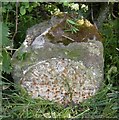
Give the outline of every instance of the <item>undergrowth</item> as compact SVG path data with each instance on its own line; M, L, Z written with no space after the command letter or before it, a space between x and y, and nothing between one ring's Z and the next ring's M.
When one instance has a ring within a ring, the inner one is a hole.
M25 119L31 118L33 119L38 118L42 119L43 118L57 118L55 119L62 118L78 118L82 119L87 118L91 119L96 118L118 118L119 104L119 75L118 68L119 70L119 37L118 33L119 27L119 20L110 20L110 22L104 24L101 30L101 32L105 39L103 44L104 46L104 58L105 62L104 67L104 79L103 84L101 88L97 93L96 95L87 100L82 103L79 103L79 105L75 105L71 104L67 106L58 105L52 101L49 101L41 99L42 98L36 99L32 99L27 93L24 89L9 80L5 78L4 77L3 87L7 86L9 88L3 88L2 95L2 113L0 116L1 120L11 119L9 120L13 119L15 120L21 118L27 118Z

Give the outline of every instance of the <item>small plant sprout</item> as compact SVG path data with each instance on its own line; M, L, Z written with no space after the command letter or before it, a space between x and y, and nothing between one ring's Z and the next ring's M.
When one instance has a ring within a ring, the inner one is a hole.
M68 19L67 18L66 22L68 25L70 29L65 30L65 32L71 32L72 34L75 33L76 33L80 30L76 27L79 26L75 21Z

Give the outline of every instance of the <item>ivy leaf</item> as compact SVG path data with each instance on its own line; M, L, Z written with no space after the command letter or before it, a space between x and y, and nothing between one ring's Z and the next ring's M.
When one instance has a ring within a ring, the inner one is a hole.
M21 15L25 15L26 13L26 8L23 6L21 6L20 9L20 13Z
M8 73L9 75L12 69L11 64L11 58L8 52L4 49L3 48L2 55L2 71Z
M9 46L11 43L8 37L9 35L9 30L8 26L4 23L3 24L0 24L0 27L2 25L2 43L0 43L3 47Z

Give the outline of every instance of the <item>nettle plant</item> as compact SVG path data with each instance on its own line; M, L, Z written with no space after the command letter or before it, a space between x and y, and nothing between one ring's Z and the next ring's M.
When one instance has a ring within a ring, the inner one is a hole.
M10 73L12 69L11 62L11 54L10 49L12 45L11 43L12 43L10 39L9 38L10 33L9 30L8 26L4 23L0 25L2 25L2 41L1 45L2 43L0 50L1 48L1 56L0 54L1 60L1 67L3 68L0 69L2 73L3 71L5 73L6 71L7 74L11 74Z

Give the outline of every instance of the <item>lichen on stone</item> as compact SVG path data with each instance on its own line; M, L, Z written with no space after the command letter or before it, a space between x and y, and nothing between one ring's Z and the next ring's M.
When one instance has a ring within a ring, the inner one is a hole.
M99 86L100 80L97 81L97 74L94 75L94 74L91 69L85 67L85 66L82 61L75 61L68 59L57 58L53 58L43 61L39 62L29 68L27 68L28 70L24 72L24 76L21 80L21 84L29 93L33 98L36 98L41 97L48 100L52 100L58 103L63 104L67 104L72 101L77 104L80 102L81 102L86 99L95 94L95 93L99 88Z

